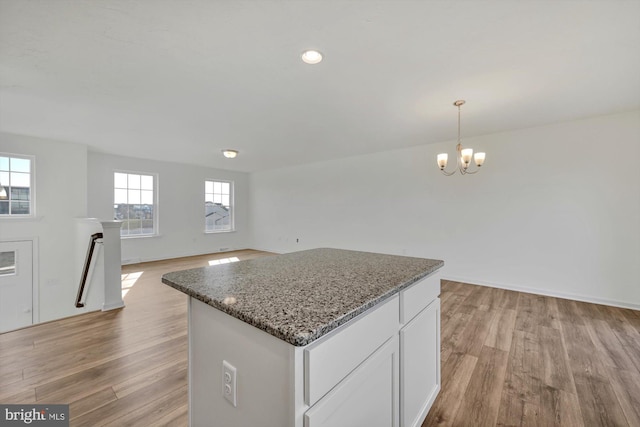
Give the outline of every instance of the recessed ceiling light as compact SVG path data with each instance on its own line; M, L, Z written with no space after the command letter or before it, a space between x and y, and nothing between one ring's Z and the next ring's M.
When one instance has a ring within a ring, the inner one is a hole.
M302 57L303 62L304 62L308 64L316 64L322 61L323 58L321 53L319 51L313 50L308 50L304 52L303 52L301 57Z
M223 149L222 152L225 158L234 158L237 156L238 152L237 150L227 149Z

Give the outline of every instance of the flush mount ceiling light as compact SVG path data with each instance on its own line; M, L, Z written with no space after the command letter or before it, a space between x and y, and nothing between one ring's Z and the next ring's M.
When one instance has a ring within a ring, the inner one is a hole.
M472 157L473 157L477 168L480 168L484 163L486 155L484 152L478 152L473 155L473 149L469 148L463 148L461 144L460 131L460 107L465 104L465 100L458 100L453 103L454 106L458 107L458 134L456 150L457 150L457 163L458 169L462 175L477 173L478 169L476 170L472 171L468 169ZM452 175L456 172L456 168L451 172L444 171L447 165L448 157L448 153L442 153L437 155L437 164L444 175L448 176Z
M301 57L303 61L304 62L308 64L316 64L322 61L323 57L321 53L319 51L313 50L308 50L304 52L303 52Z
M238 152L237 150L227 149L223 149L222 152L225 158L234 158L237 156Z

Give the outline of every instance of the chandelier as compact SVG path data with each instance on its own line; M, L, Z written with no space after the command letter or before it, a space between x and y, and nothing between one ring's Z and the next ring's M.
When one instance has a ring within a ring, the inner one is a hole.
M461 143L460 132L460 112L461 106L465 104L465 100L458 100L453 103L454 106L458 107L458 134L456 150L457 150L457 165L458 169L462 175L477 173L478 169L472 171L468 169L472 158L479 169L484 163L486 155L484 152L477 152L474 156L472 148L463 148ZM437 155L437 164L444 175L448 176L452 175L457 171L454 168L450 173L445 170L447 165L448 157L448 153L442 153Z

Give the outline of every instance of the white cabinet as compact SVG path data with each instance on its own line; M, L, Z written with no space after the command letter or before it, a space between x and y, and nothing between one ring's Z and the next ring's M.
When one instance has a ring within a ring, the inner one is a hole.
M437 274L432 274L413 284L400 292L400 323L404 325L408 324L412 319L440 295L440 276Z
M413 427L420 426L424 420L440 389L440 301L437 297L400 331L400 341L401 369L400 373L401 395L401 427Z
M398 349L398 337L394 335L359 366L344 380L309 410L305 413L304 422L304 427L351 427L356 426L379 427L395 427L399 426L398 413L398 374L399 370Z
M318 341L305 350L305 402L312 407L305 413L305 427L332 426L384 426L419 427L424 420L440 389L440 275L431 275L401 291L399 297L393 298L345 329ZM398 362L395 366L389 361L397 357ZM389 345L398 345L393 353ZM399 366L399 378L394 372Z
M388 340L398 334L399 324L398 315L399 307L398 296L394 296L386 302L372 309L363 316L348 323L306 347L304 351L305 391L305 404L312 406L360 365Z
M434 274L406 288L305 347L296 347L194 298L189 299L189 413L191 427L209 426L222 427L258 425L262 427L355 427L363 426L398 427L416 427L423 421L440 388L440 276ZM237 369L237 407L229 404L222 395L222 366L225 360Z

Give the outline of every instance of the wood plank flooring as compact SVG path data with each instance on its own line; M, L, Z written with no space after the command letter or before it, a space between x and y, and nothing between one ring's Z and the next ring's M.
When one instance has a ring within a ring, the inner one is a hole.
M447 281L443 281L441 298L442 308L442 389L422 426L640 426L640 312L636 311Z
M71 426L187 426L187 296L160 282L161 276L167 272L209 265L209 261L227 263L232 256L242 260L272 255L266 252L247 250L233 252L122 266L125 309L107 312L96 312L39 325L0 335L0 403L70 403Z
M480 426L513 425L556 426L640 426L640 312L479 286L442 281L442 389L423 425ZM70 403L71 426L187 426L187 340L186 295L160 283L160 276L166 272L206 265L211 261L236 257L241 260L272 255L265 252L248 250L124 266L123 275L126 309L106 313L98 312L47 323L0 335L0 403Z

